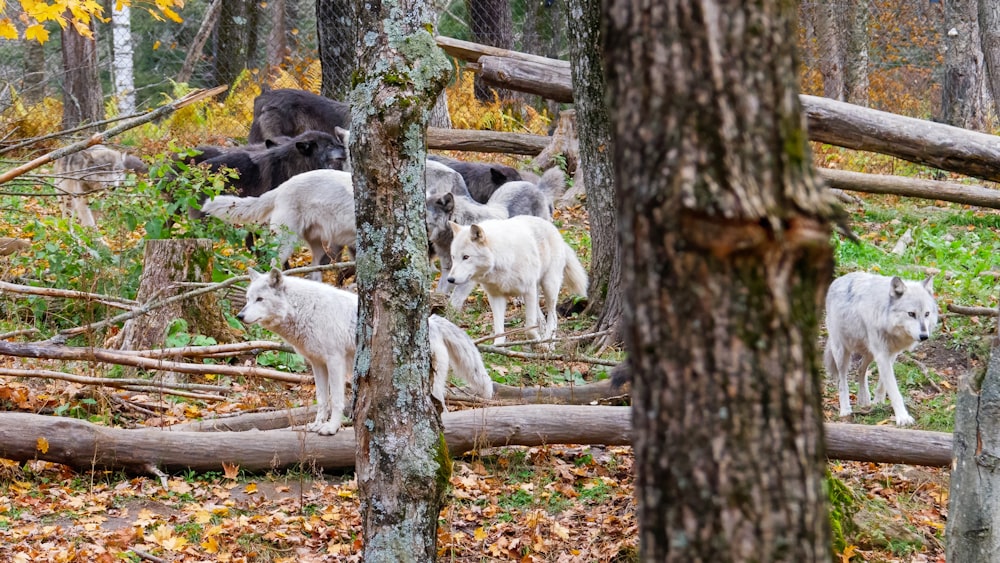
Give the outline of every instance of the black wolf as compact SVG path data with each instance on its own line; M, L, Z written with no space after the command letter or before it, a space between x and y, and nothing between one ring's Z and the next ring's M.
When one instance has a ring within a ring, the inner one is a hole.
M351 112L349 104L327 98L307 91L294 89L277 89L263 92L254 100L254 115L248 139L248 143L259 143L268 138L279 136L295 136L309 130L322 131L341 138L335 128L350 129Z
M427 159L441 163L458 172L463 178L472 198L479 203L487 203L492 195L499 187L508 182L523 180L521 174L513 168L499 164L463 161L430 154Z

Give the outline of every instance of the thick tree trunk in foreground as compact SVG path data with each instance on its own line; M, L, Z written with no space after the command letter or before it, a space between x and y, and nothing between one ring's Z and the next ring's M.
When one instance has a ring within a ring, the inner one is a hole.
M575 22L566 28L571 48L571 70L581 161L580 170L586 192L586 205L590 227L591 249L588 295L588 308L599 315L596 332L611 331L596 345L609 346L620 344L623 340L620 321L622 314L621 272L617 231L617 216L618 204L616 200L610 118L605 99L606 80L601 53L600 23L601 5L600 0L567 0L567 21Z
M981 380L974 378L961 384L956 403L956 413L954 447L954 464L951 474L947 527L947 560L958 563L970 561L996 561L1000 555L1000 340L994 342L986 374Z
M146 241L143 271L137 296L139 303L163 299L181 293L184 289L181 284L188 282L206 283L212 281L212 241L205 239L156 239ZM196 298L159 308L146 315L127 321L122 330L120 349L126 350L141 350L163 347L169 324L176 319L185 319L188 323L188 332L212 337L219 343L235 342L236 336L226 321L214 293L207 293Z
M440 418L430 396L428 325L431 271L427 253L425 184L426 130L431 110L451 75L451 64L428 31L435 19L424 0L388 0L378 3L357 0L354 5L357 30L357 65L353 72L351 152L355 163L354 182L358 235L356 259L359 301L358 346L355 364L354 429L357 441L357 471L366 561L432 561L436 558L437 526L452 468Z
M625 337L632 369L640 559L644 561L829 561L831 553L823 475L825 470L817 325L833 267L827 206L814 175L801 117L794 60L796 4L769 0L755 3L683 0L665 5L611 0L603 17L609 106L612 116L622 255Z
M37 459L64 464L81 471L103 468L149 474L153 467L163 470L220 471L223 463L237 463L245 471L281 470L298 464L329 470L354 468L356 442L354 433L345 430L329 438L298 430L203 431L148 428L126 429L105 427L77 419L20 413L0 413L0 458L23 462ZM533 405L467 410L442 414L449 451L454 456L488 447L575 444L628 445L632 443L631 412L630 407ZM884 426L827 423L828 458L835 459L945 467L952 464L952 435L948 433L911 430Z

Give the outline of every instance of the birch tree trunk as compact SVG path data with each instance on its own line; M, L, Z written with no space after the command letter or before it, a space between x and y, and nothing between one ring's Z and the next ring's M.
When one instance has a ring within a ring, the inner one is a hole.
M428 324L431 271L427 253L425 189L426 127L432 107L451 76L451 64L432 37L434 17L424 0L386 0L377 3L355 0L357 63L353 72L351 152L355 163L354 182L358 235L356 260L359 298L358 343L355 365L354 425L357 442L357 478L360 497L365 561L433 561L436 557L437 524L452 469L440 416L430 397Z
M823 484L824 464L820 374L817 362L818 321L833 267L827 207L813 170L797 92L795 60L795 3L770 0L748 3L731 0L681 0L667 4L609 0L604 15L605 56L613 136L622 256L625 338L633 373L633 401L640 556L641 561L830 561L830 535Z
M131 14L129 5L122 4L119 9L112 9L112 28L113 46L112 69L114 88L119 115L130 115L136 112L136 103L134 82L133 47L131 32Z
M586 204L590 226L591 250L588 296L590 309L599 313L597 332L612 331L599 345L612 345L622 342L620 322L622 312L621 275L617 234L617 203L615 195L614 174L611 145L611 124L604 95L606 84L603 62L600 55L600 0L567 0L567 20L575 23L566 28L570 46L571 70L580 152L580 172L577 176L582 177L586 192Z

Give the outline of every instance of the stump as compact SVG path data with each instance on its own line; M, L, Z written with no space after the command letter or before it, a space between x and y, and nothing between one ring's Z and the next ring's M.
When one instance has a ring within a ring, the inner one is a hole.
M186 290L185 283L208 283L212 281L212 241L207 239L164 239L147 241L144 254L144 266L136 301L144 305L152 301L165 299L176 295ZM158 308L145 315L127 321L123 327L120 348L124 350L139 350L163 347L169 325L174 319L183 318L188 322L188 332L214 338L218 343L230 343L238 340L238 336L225 319L215 294L209 293Z

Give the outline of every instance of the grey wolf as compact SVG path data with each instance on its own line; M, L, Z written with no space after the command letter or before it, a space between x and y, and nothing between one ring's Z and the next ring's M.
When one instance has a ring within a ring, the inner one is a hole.
M463 161L436 155L429 155L428 159L441 163L458 172L463 178L472 198L481 203L487 203L494 192L508 182L523 180L522 176L516 169L500 164Z
M88 204L88 195L112 187L118 187L125 178L125 154L103 145L95 145L88 148L56 160L54 165L55 187L63 195L59 198L63 216L74 217L83 226L96 227L96 220L94 214Z
M484 221L468 226L450 222L454 237L451 247L452 266L448 276L448 282L458 285L472 281L481 284L487 295L493 315L494 343L505 343L504 330L507 298L524 297L525 326L529 327L528 336L533 339L550 340L556 329L556 306L560 288L564 283L571 294L586 296L587 286L587 274L573 250L563 239L557 228L550 222L534 216L518 216L507 219ZM539 286L545 303L544 315L539 304Z
M828 338L824 355L824 362L828 374L838 378L840 417L852 414L848 384L848 377L852 356L859 355L861 359L857 400L859 408L871 406L868 382L869 368L873 361L877 364L879 378L875 394L875 402L881 402L887 393L893 409L897 426L909 425L915 421L907 411L895 377L893 365L898 354L928 339L935 328L938 320L938 307L933 294L933 278L929 277L922 282L905 281L900 278L857 272L838 277L831 285L826 298L826 318Z
M354 248L356 243L356 229L354 195L351 174L344 171L321 169L299 174L259 197L242 197L221 195L202 205L202 212L230 223L249 223L266 224L279 238L278 250L280 263L287 265L299 238L309 245L313 266L328 262L332 252L339 252L343 247ZM321 272L313 272L311 278L321 280Z
M347 376L352 371L356 345L357 295L319 282L286 276L273 268L268 275L249 270L251 282L247 289L246 304L236 316L246 323L257 323L280 336L308 361L313 370L316 386L318 410L315 420L306 426L306 430L324 435L333 435L339 430L345 403L344 399ZM487 399L492 397L493 387L476 346L465 332L445 319L432 314L428 327L432 373L432 395L445 411L444 395L448 370L452 368L456 376L467 384L473 394Z
M451 269L450 251L453 235L449 220L464 226L490 219L501 219L521 215L529 215L552 221L553 201L561 193L565 180L565 174L558 168L552 168L544 174L537 184L525 181L508 182L495 191L486 204L479 203L472 198L454 193L440 193L429 195L427 199L427 221L429 238L436 254L442 257L442 271ZM443 276L436 288L439 293L452 293L450 304L460 310L475 284L454 287Z
M309 130L323 131L337 136L336 128L350 129L351 112L349 104L324 97L307 91L294 89L276 89L263 92L254 100L254 114L248 139L248 143L258 143L277 136L295 136Z

